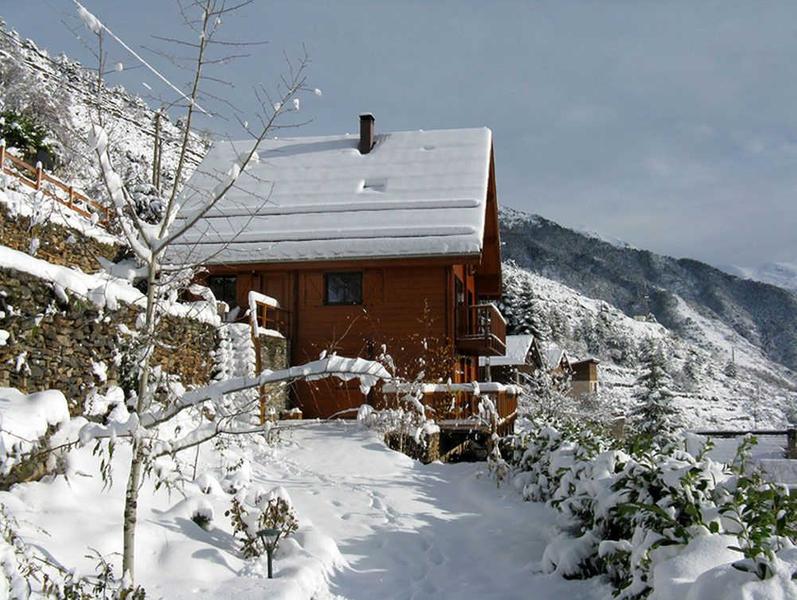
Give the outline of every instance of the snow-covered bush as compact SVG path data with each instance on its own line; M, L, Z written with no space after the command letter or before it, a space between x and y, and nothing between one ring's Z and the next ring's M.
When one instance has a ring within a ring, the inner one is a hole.
M778 554L793 547L797 536L797 501L782 487L765 481L759 472L751 472L744 458L750 444L743 445L733 466L715 462L706 455L710 442L695 456L675 444L663 445L631 443L625 450L598 429L581 427L576 423L527 422L523 431L512 438L508 462L511 467L513 486L528 500L545 501L560 513L562 533L547 545L543 558L543 568L567 577L582 578L602 574L608 576L619 598L645 598L653 589L652 572L657 562L672 554L672 549L685 548L697 535L736 536L739 559L733 566L765 580L783 570Z
M751 436L740 447L733 470L734 476L722 488L726 495L721 501L719 511L723 518L726 530L736 534L739 544L736 548L744 556L744 560L734 563L735 568L753 573L760 579L767 579L775 573L776 554L783 550L792 548L797 538L797 497L791 495L788 489L765 479L761 471L747 469L743 459L749 448L755 444L755 438Z
M4 507L0 504L0 598L10 598L16 600L27 600L31 598L41 598L57 600L144 600L146 596L143 588L131 586L127 579L115 576L111 563L103 556L93 550L97 563L94 576L82 576L74 571L69 571L52 562L51 557L34 546L28 545L17 533L17 523L7 515Z
M52 139L47 129L34 120L32 116L12 110L5 110L0 115L0 138L4 139L7 146L18 149L29 162L37 160L37 156L42 152L50 156L56 154Z
M247 558L256 558L267 552L276 550L280 542L298 529L298 521L289 497L283 488L276 488L267 493L260 490L253 490L246 494L238 494L231 500L231 507L225 514L231 518L233 529L240 543L243 556ZM267 541L258 533L265 529L277 530L278 534Z

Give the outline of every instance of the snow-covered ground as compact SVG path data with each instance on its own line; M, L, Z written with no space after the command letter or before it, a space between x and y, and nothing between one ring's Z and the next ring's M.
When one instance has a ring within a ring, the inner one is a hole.
M179 492L154 491L149 480L141 494L138 542L138 574L150 597L177 600L188 598L332 598L356 600L430 598L610 598L609 588L596 581L570 581L538 571L545 542L555 534L553 511L542 504L524 502L510 488L497 488L481 463L423 465L385 447L378 435L351 422L307 424L284 432L277 447L247 443L244 454L252 454L251 467L225 479L221 475L237 454L230 451L223 457L211 448L202 448L197 473L200 483L213 489L208 495L186 487L187 499ZM21 485L0 495L0 500L22 524L25 538L46 548L55 560L91 573L95 563L84 556L91 547L104 554L121 551L121 524L126 448L118 448L112 488L103 491L97 460L88 448L73 453L71 477ZM263 579L261 563L240 558L225 511L232 496L221 490L232 482L269 489L280 485L291 497L301 526L294 539L284 542L275 560L276 579ZM189 519L198 506L211 507L215 516L207 532Z

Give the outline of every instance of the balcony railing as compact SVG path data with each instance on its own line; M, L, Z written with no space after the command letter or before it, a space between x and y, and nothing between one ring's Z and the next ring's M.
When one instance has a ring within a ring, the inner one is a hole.
M275 299L256 292L250 291L248 299L249 301L251 324L254 332L260 335L275 335L275 333L287 338L290 334L290 311L279 306L279 304Z
M505 435L512 433L517 413L518 398L522 390L518 386L487 382L476 383L422 384L419 389L413 384L389 382L381 387L380 408L394 408L401 405L401 398L407 395L419 397L426 410L425 416L433 420L444 430L457 430L468 431L485 430ZM486 399L490 402L492 408L488 410Z
M506 322L498 309L493 304L482 304L470 306L464 306L459 309L457 328L456 343L458 353L471 356L504 356L506 349Z

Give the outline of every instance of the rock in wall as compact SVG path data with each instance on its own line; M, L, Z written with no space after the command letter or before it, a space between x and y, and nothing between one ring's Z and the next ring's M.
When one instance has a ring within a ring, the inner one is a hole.
M27 393L47 389L59 389L66 395L72 415L81 414L87 393L93 386L102 391L109 385L119 382L121 356L120 349L125 339L120 330L122 323L132 330L139 311L126 305L116 311L98 310L93 304L72 297L67 305L59 303L50 285L31 275L9 270L0 270L0 328L10 333L5 345L0 346L0 386L17 388ZM213 354L217 344L217 334L214 327L198 321L167 316L163 319L160 333L162 343L155 352L155 362L163 367L166 372L179 375L184 385L205 384L211 378L214 365Z

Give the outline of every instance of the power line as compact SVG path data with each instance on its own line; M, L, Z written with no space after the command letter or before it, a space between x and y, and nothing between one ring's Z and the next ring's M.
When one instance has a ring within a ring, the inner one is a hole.
M183 98L207 116L210 117L212 116L194 100L185 95L178 87L173 84L153 66L144 59L115 34L103 23L94 17L100 27L104 30L118 43L134 57L144 66ZM72 0L75 5L81 10L93 17L94 15L89 11L77 0Z

